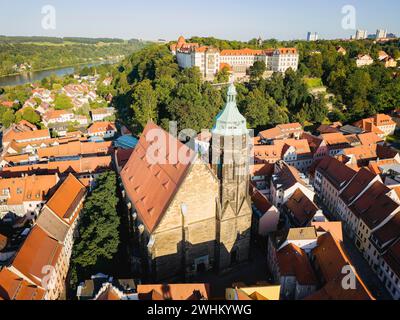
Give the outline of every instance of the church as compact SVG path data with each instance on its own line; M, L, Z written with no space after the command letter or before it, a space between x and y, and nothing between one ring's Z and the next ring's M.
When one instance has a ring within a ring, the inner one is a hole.
M132 221L134 235L138 241L146 272L152 280L157 281L182 277L189 279L198 274L212 270L222 272L249 259L252 213L249 191L249 180L250 140L245 118L241 115L237 107L235 86L231 84L229 88L226 105L216 119L212 134L209 161L205 161L202 156L150 121L143 132L139 142L121 173L123 192Z

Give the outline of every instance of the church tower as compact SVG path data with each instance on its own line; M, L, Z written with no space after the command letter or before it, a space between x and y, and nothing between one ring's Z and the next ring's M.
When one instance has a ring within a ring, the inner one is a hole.
M216 237L217 241L216 256L217 268L222 271L248 259L250 250L250 244L252 213L251 204L249 196L249 185L250 139L249 132L246 125L246 120L240 113L237 107L236 100L237 93L235 87L232 83L228 90L227 101L223 111L217 116L215 125L212 131L212 167L220 182L219 201L218 201Z

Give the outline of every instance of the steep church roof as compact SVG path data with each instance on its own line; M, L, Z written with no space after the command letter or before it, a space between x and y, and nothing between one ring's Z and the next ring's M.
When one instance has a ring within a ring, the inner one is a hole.
M121 172L121 176L127 195L136 209L141 221L145 224L149 231L152 232L161 219L173 197L176 193L185 177L188 169L193 161L183 163L176 159L174 153L187 155L192 160L196 156L194 152L171 135L153 123L149 123L142 134L138 144L124 168ZM154 145L160 138L166 140L161 142L158 150ZM156 132L156 137L151 135Z
M248 134L245 117L240 113L237 107L236 100L237 92L235 87L232 82L228 90L227 97L227 101L225 106L223 110L218 115L216 119L216 123L211 133L225 136L235 136Z

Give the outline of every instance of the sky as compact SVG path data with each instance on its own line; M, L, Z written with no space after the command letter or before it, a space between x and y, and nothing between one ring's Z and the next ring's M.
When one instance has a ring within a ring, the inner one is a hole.
M264 39L275 38L281 40L304 39L308 31L318 32L321 39L346 38L355 33L354 29L343 29L342 24L343 17L342 8L347 5L355 7L355 29L366 29L370 33L375 33L378 27L400 35L400 1L396 0L278 0L127 0L0 0L0 35L26 36L89 37L113 37L127 39L134 38L148 40L164 39L169 40L177 39L180 34L186 37L197 36L212 36L223 39L236 40L247 40L260 37ZM55 29L43 28L42 21L48 17L41 13L45 5L52 5L55 10Z

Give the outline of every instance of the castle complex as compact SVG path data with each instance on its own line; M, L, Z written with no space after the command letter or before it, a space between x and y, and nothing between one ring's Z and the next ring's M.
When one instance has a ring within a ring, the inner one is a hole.
M248 48L237 50L220 50L216 48L208 46L201 46L197 43L187 43L185 39L181 36L176 44L171 45L170 50L177 58L178 63L181 68L189 68L195 66L199 68L202 75L205 80L213 80L215 75L222 69L227 68L237 78L245 75L249 68L257 61L264 61L268 71L285 73L290 68L297 72L299 61L299 55L296 48L285 48L261 50L248 49Z

